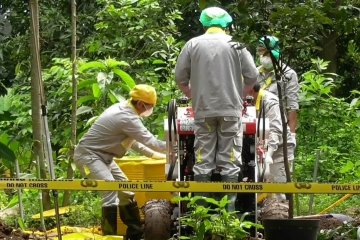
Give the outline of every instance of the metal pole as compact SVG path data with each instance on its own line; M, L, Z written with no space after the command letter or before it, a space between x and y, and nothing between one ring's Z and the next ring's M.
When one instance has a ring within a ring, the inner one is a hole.
M318 169L320 158L320 151L318 150L316 154L316 158L315 163L313 175L313 182L316 182L317 177ZM310 195L309 204L309 213L312 214L313 214L313 206L314 198L314 194L312 194Z
M40 211L40 215L41 225L42 229L45 234L45 238L47 236L46 234L46 230L44 218L43 212L44 212L43 208L42 199L42 192L40 191L38 192L39 196ZM39 155L38 157L37 155L36 160L37 166L36 164L37 178L39 179L41 175L40 174L40 170Z
M23 220L24 218L24 214L22 198L22 189L18 189L18 193L19 205L20 216ZM15 159L16 175L17 179L21 178L20 177L20 171L19 164L17 158Z
M52 180L56 179L55 177L54 164L52 154L52 150L48 125L47 114L47 110L45 105L42 105L42 114L44 127L44 131L46 143L46 153L48 157L48 164L50 175ZM59 240L62 240L62 236L61 232L60 221L59 207L58 200L58 191L56 190L52 190L53 195L54 199L54 206L55 212L56 222L58 237Z

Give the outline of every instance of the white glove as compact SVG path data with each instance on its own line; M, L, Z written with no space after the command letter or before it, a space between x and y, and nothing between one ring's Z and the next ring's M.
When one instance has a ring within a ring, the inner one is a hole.
M166 159L166 154L161 153L157 152L154 152L151 158L154 159Z
M273 164L273 160L272 156L274 152L274 148L273 150L271 147L269 147L266 153L265 158L265 164Z
M266 153L264 163L265 163L265 167L264 178L265 180L269 178L270 174L270 165L274 163L273 162L272 156L274 152L274 151L275 150L270 147L268 147L268 149Z
M265 166L264 179L265 180L269 179L270 175L270 164L266 163L265 162Z

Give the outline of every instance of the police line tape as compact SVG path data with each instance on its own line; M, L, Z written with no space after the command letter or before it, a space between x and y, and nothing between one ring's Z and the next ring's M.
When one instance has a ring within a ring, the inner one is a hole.
M241 182L237 183L233 182L204 182L182 181L108 181L104 180L80 179L69 180L65 179L59 180L25 179L0 179L0 189L38 189L61 190L83 190L106 191L122 191L145 192L229 192L252 193L328 193L351 194L360 194L360 184L342 184L320 183L299 183L295 182L289 183L249 183Z

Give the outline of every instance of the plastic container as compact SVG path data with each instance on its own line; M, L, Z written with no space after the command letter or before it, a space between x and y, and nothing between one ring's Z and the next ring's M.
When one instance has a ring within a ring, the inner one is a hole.
M127 156L120 159L114 159L115 161L126 175L129 180L140 180L165 181L166 179L165 171L166 159L160 160L156 160L142 156ZM169 192L135 192L135 198L138 204L139 208L143 207L148 200L155 199L164 199L169 200L174 196ZM117 221L118 225L118 235L125 235L126 231L126 225L124 225L119 216ZM141 218L143 219L144 217L141 211Z
M301 240L317 240L317 236L320 229L320 219L264 219L263 222L265 237L266 240L278 240L282 239Z

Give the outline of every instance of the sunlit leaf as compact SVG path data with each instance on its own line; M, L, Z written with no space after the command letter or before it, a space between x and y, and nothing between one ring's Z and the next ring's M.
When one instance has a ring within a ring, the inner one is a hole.
M77 115L79 115L90 112L94 109L93 108L88 106L82 106L78 108L76 114Z
M350 161L347 161L347 163L341 167L340 172L341 173L346 173L351 171L354 167L354 163Z
M126 85L130 87L131 90L136 84L132 77L130 75L123 71L119 69L113 69L113 72L121 78L126 84Z
M90 61L92 62L88 62L81 65L78 69L79 72L83 72L88 70L91 69L97 69L106 70L106 65L103 63L99 61Z
M99 99L101 95L101 89L98 83L94 83L92 86L92 88L93 96L97 99Z
M118 66L124 66L128 67L130 66L127 62L123 61L118 61L114 59L108 58L110 59L106 59L105 62L105 64L111 69Z

